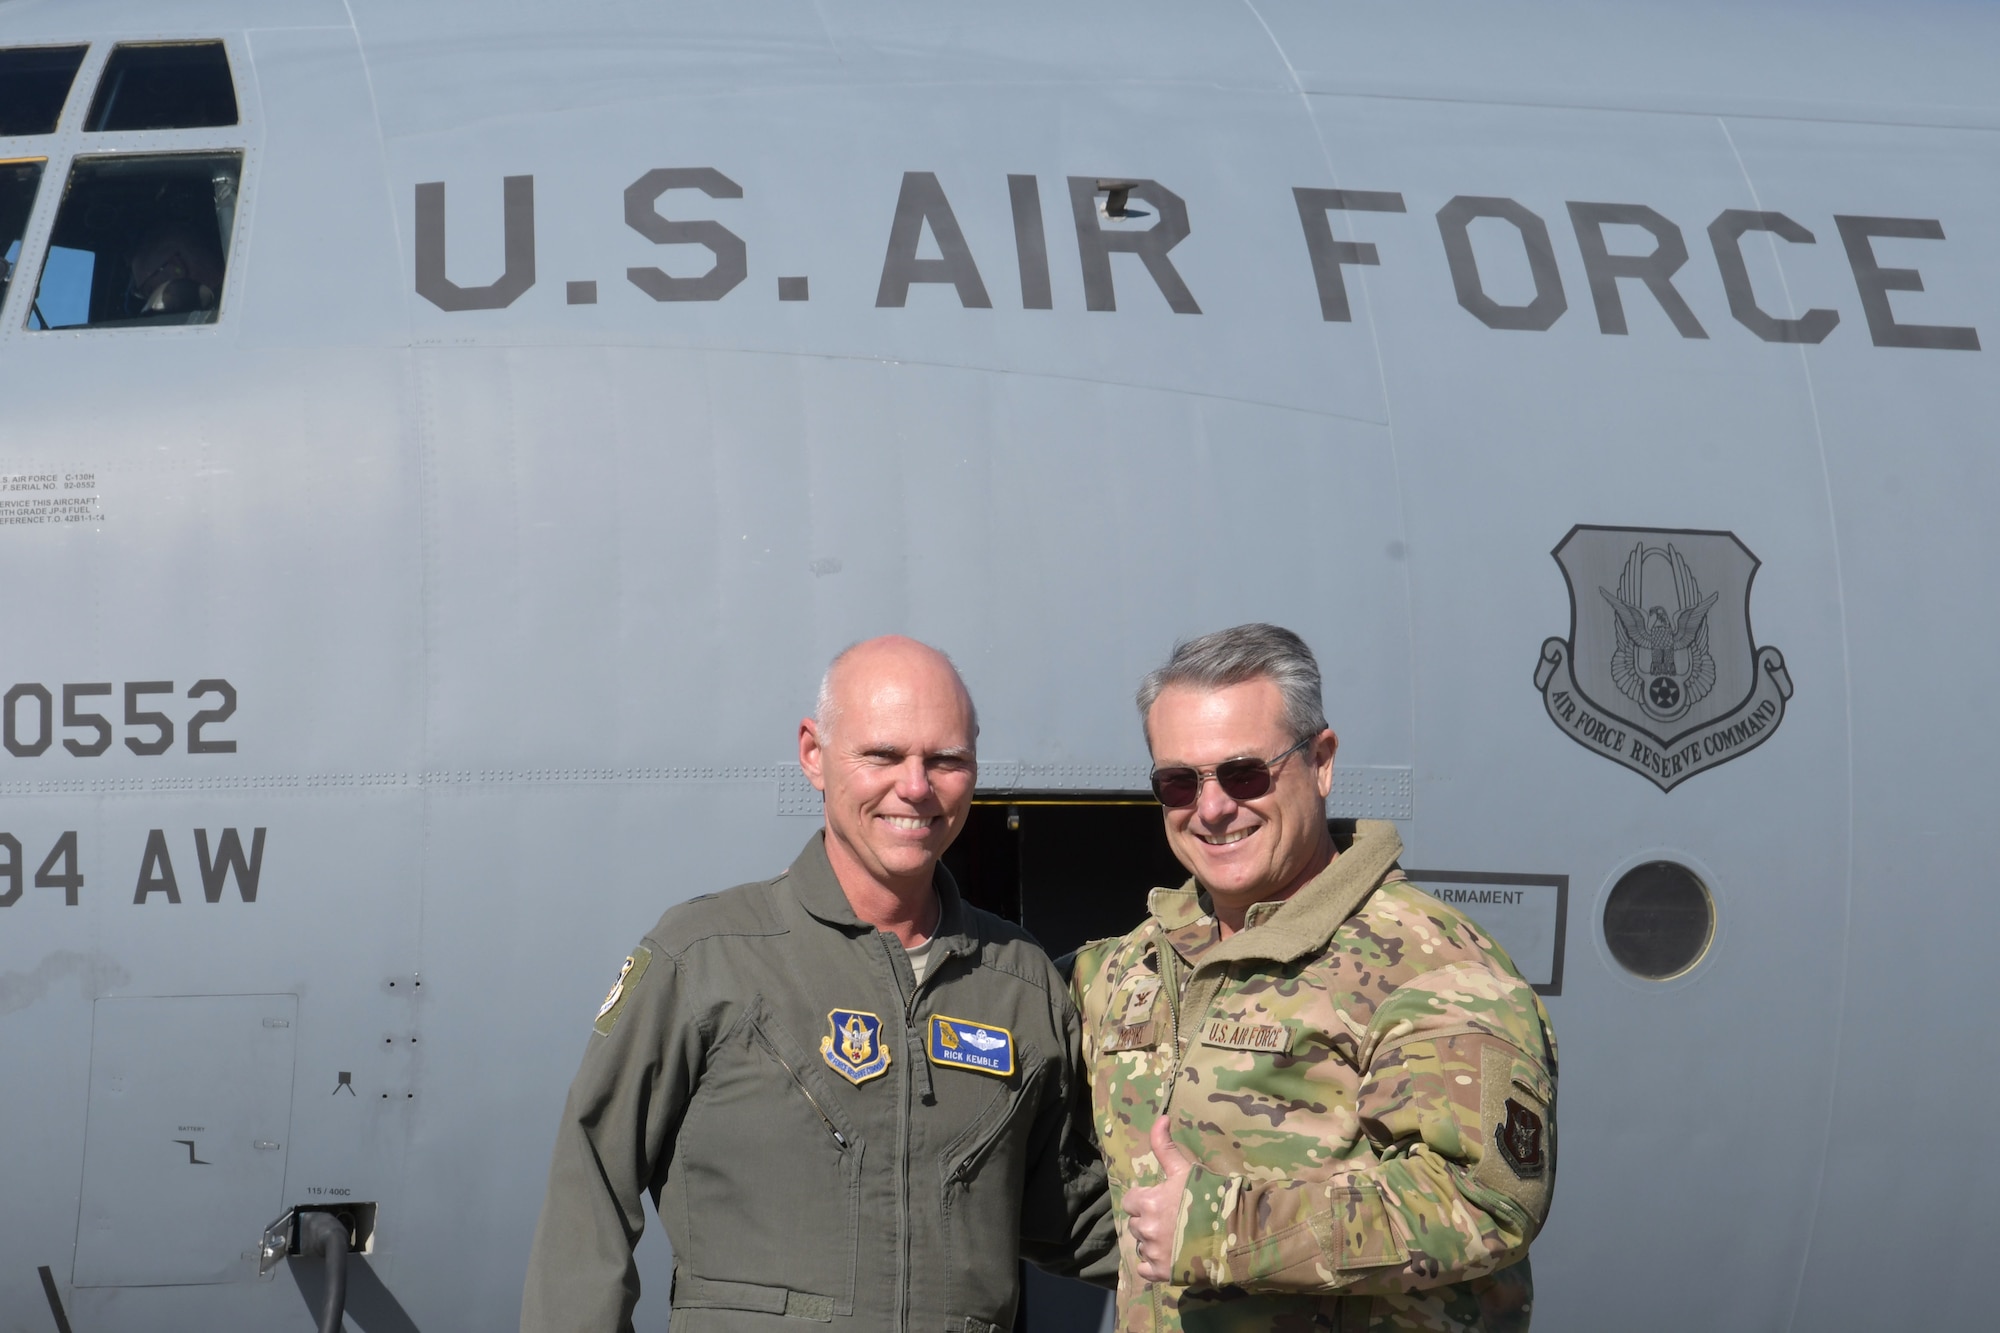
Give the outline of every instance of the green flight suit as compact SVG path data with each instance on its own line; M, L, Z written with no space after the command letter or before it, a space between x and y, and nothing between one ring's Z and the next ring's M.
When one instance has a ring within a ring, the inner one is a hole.
M943 910L924 982L917 986L901 943L855 918L816 832L785 875L675 906L639 944L602 1009L564 1110L524 1290L523 1333L623 1333L640 1293L632 1251L644 1224L642 1194L650 1191L676 1257L671 1323L676 1333L835 1328L998 1333L1012 1329L1018 1298L1018 1259L1107 1282L1116 1271L1115 1230L1091 1132L1078 1017L1054 965L1021 929L963 903L945 870L935 876Z

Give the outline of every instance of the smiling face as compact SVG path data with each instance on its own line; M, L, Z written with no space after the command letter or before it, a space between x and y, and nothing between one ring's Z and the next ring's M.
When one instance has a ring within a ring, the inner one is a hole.
M976 779L975 725L970 698L948 661L932 649L907 638L894 637L864 642L843 656L833 670L829 716L800 723L800 764L810 781L825 794L826 851L837 876L850 893L869 884L902 896L927 894L937 859L956 837L969 811Z
M1167 838L1174 854L1208 892L1218 915L1231 930L1239 927L1246 909L1258 902L1289 895L1324 868L1334 853L1324 811L1338 741L1331 730L1324 731L1307 747L1274 768L1270 792L1242 802L1228 796L1210 774L1217 763L1236 758L1272 759L1301 739L1286 730L1283 697L1274 682L1261 678L1212 690L1173 684L1161 692L1146 717L1155 767L1187 765L1205 773L1195 805L1164 811Z

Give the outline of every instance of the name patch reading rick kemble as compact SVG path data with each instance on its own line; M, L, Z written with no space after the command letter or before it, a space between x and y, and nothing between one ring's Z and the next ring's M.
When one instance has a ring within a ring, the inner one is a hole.
M1010 1031L997 1026L943 1016L934 1016L930 1022L928 1056L934 1064L964 1068L1001 1077L1014 1073L1014 1040Z
M1217 1048L1266 1053L1283 1053L1289 1051L1291 1039L1289 1030L1280 1023L1253 1023L1224 1019L1211 1019L1202 1028L1202 1042Z

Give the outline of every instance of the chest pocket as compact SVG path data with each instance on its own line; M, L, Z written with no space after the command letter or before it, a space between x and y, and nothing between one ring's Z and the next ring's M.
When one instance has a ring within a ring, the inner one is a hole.
M953 1280L952 1314L982 1328L981 1319L1012 1329L1018 1285L1016 1260L1021 1227L1021 1206L1033 1127L1049 1073L1032 1044L1022 1042L1017 1053L1023 1076L1001 1085L973 1121L938 1155L946 1268Z
M1156 974L1141 971L1123 981L1107 1009L1107 1023L1101 1049L1107 1052L1152 1048L1158 1044L1165 1029L1161 978Z
M854 1293L863 1141L824 1064L804 1048L759 999L712 1049L709 1063L678 1137L672 1171L680 1176L686 1211L673 1241L681 1275L675 1298L676 1307L801 1312L820 1319L851 1313Z

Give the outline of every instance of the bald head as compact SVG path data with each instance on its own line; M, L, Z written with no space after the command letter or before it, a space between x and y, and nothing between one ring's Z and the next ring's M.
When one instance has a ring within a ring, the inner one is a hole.
M978 734L977 710L954 664L946 654L918 640L900 635L886 635L852 644L834 658L823 675L816 701L814 720L823 739L831 733L840 715L883 690L945 691L962 703L969 738Z
M834 659L822 684L816 716L801 721L799 736L801 769L824 796L826 851L834 872L862 920L917 922L933 909L931 877L938 858L956 836L969 813L976 781L976 714L969 694L951 661L936 649L900 635L857 643Z

